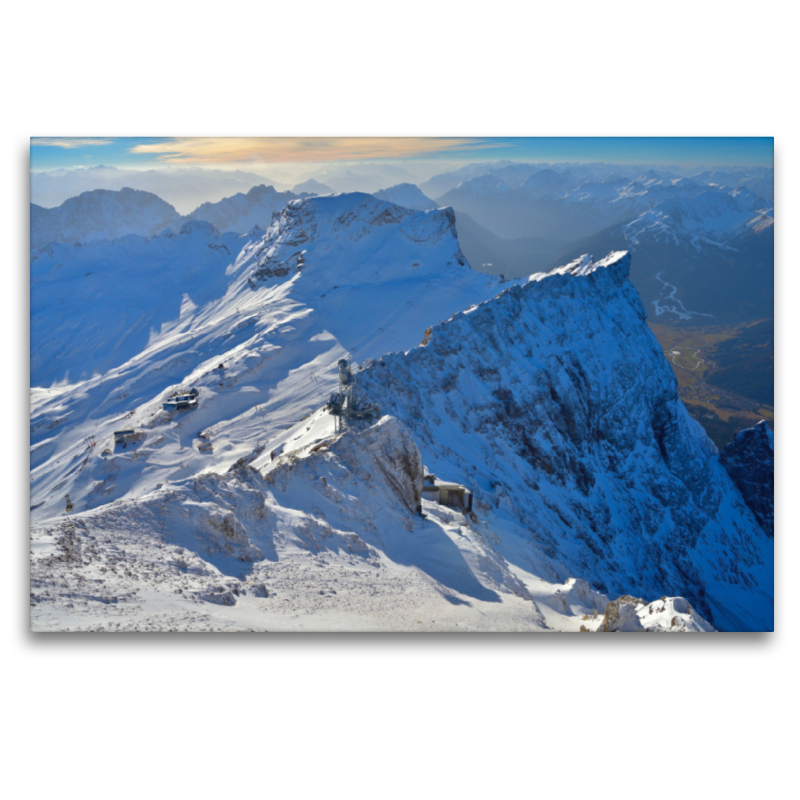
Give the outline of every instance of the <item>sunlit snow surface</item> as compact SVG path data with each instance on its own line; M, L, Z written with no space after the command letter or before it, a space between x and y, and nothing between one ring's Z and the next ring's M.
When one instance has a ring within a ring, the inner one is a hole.
M609 595L642 592L645 603L665 594L657 608L631 607L646 629L703 630L709 626L678 594L709 587L699 600L719 628L771 628L772 548L717 463L714 448L680 406L668 366L643 322L643 308L627 279L627 256L618 253L596 263L586 257L551 274L508 285L470 270L460 253L450 210L415 212L358 193L291 202L267 231L221 235L210 225L196 222L149 240L136 237L81 246L51 245L31 257L31 408L32 626L38 630L573 630L598 628ZM333 440L333 423L320 408L335 386L336 362L347 354L368 367L358 381L388 416L367 431ZM422 500L423 517L408 496L416 462L477 492L475 519ZM166 413L160 407L174 388L199 388L198 410ZM610 430L581 418L599 414L624 439L620 456L582 429ZM524 398L531 436L549 440L520 454L514 404ZM136 428L139 441L114 446L112 433L119 428ZM593 502L607 540L586 521ZM565 419L535 424L561 402ZM688 533L680 520L701 514ZM488 423L490 409L509 412ZM431 325L434 339L418 347ZM636 541L651 536L655 549ZM75 507L65 514L66 494Z

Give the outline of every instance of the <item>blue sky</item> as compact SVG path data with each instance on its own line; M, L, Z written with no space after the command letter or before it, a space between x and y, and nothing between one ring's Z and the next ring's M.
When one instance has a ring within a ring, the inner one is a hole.
M194 138L143 137L131 138L97 137L38 137L31 140L31 168L36 171L101 165L141 168L169 165L200 166L219 168L246 168L268 163L326 163L338 161L443 159L461 162L507 159L516 161L581 162L603 161L617 163L654 164L689 166L771 166L773 162L773 139L769 137L552 137L394 138Z

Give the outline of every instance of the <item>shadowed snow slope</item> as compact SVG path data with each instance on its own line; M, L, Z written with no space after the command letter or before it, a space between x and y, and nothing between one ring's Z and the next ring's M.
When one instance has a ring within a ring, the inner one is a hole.
M34 528L31 586L35 629L87 629L348 630L547 629L543 617L524 586L493 547L461 514L436 507L424 518L415 513L421 495L423 468L419 451L402 423L386 416L363 433L348 433L320 448L302 447L269 462L263 473L245 465L221 475L207 473L148 493L137 501L126 500L63 519L50 519ZM576 611L605 606L604 599L589 591L570 599ZM576 613L562 604L561 619Z
M510 565L498 550L499 536L484 523L421 498L423 467L419 451L405 426L392 417L384 417L367 430L317 442L295 435L295 448L256 468L261 456L221 474L207 473L155 489L137 500L128 499L62 518L47 519L32 529L31 588L32 623L35 630L569 630L706 631L712 629L683 598L664 598L645 607L630 597L635 628L620 626L607 598L578 578L552 583ZM425 515L415 513L421 502Z
M720 455L721 462L742 494L748 506L769 536L774 536L774 436L766 421L762 421L754 427L736 433L734 441L727 445Z
M431 342L410 352L389 354L359 377L369 397L410 426L429 468L475 488L478 513L490 513L515 524L519 536L504 538L501 551L510 563L524 566L539 553L613 596L634 591L642 596L685 595L717 628L772 630L773 598L773 547L717 459L716 449L678 399L675 379L646 323L643 305L628 279L630 256L617 252L596 264L586 258L517 286L433 329Z

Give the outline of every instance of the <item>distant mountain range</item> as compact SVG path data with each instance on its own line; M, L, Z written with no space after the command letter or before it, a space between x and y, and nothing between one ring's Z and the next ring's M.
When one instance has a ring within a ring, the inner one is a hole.
M172 169L133 170L102 166L91 168L31 173L31 202L46 208L53 208L82 193L99 189L118 191L126 187L152 193L174 206L179 213L186 214L203 202L215 202L238 192L247 191L258 184L276 184L262 175L247 172L184 167Z
M437 199L439 205L451 205L455 210L467 213L480 224L503 238L541 237L563 244L575 240L577 232L584 237L629 219L665 199L699 194L708 186L683 177L671 181L647 172L634 181L623 175L612 175L602 180L587 180L571 171L558 172L549 168L533 172L522 183L510 185L492 172L463 182Z
M553 263L586 252L605 252L609 247L627 249L633 253L632 278L650 313L660 321L689 322L696 324L727 324L772 317L774 304L774 214L769 204L746 189L729 191L707 188L697 195L665 200L629 220L574 243L558 253Z
M416 186L410 183L402 183L373 193L373 196L380 200L392 203L416 210L428 210L440 207L439 205L428 197Z
M334 193L333 189L325 184L313 179L309 179L297 185L291 190L298 195L304 193L320 195L325 195Z
M385 187L415 180L414 176L404 168L395 164L365 162L339 166L335 165L307 173L303 176L303 182L299 186L304 186L306 181L310 179L320 183L334 192L356 192L373 193Z
M633 181L621 175L606 174L603 180L586 180L587 169L556 169L509 163L464 181L436 201L408 181L376 191L374 197L414 210L428 210L448 204L454 208L460 247L473 268L488 274L516 277L542 271L584 254L627 248L634 253L632 278L651 312L665 320L723 322L764 318L772 315L773 272L773 211L770 203L747 188L727 189L649 169ZM149 237L171 227L176 231L188 220L206 220L221 232L247 233L255 226L265 229L287 203L309 196L308 192L278 191L274 187L261 184L214 203L204 203L182 218L173 207L151 193L131 190L86 192L54 209L31 206L31 246L35 249L51 242L77 243L136 234ZM703 174L706 179L741 183L747 176L746 172ZM331 187L310 179L296 187L330 193ZM767 172L749 176L764 182ZM464 168L457 177L476 171Z
M119 191L97 190L86 192L66 200L60 207L49 209L31 203L30 212L30 243L32 251L53 242L78 243L100 240L115 239L131 234L150 236L179 221L180 217L175 208L152 193L124 188Z
M246 194L240 193L215 203L204 203L184 218L208 221L222 233L229 232L245 233L257 225L265 229L269 224L273 215L278 213L291 201L310 195L307 193L297 194L291 191L279 192L272 186L261 185L251 188Z
M70 199L57 208L47 209L31 204L31 250L53 242L70 243L112 239L131 234L149 237L170 228L177 232L185 222L200 220L208 222L221 232L245 233L255 226L266 229L275 213L279 213L290 201L310 196L306 193L279 192L272 186L259 185L250 189L247 193L239 193L214 203L205 203L183 217L171 206L152 193L125 188L119 191L95 190Z

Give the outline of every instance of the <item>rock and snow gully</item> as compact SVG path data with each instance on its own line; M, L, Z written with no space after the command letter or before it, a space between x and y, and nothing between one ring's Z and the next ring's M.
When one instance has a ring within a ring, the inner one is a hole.
M628 279L629 255L619 252L595 263L589 258L505 286L468 268L458 246L450 210L417 212L354 193L291 202L266 230L240 237L194 222L178 234L40 251L32 268L32 377L42 374L32 392L31 613L34 630L763 630L772 628L772 544L712 446L678 401L674 378L646 324L643 305ZM334 436L332 419L321 408L335 382L336 362L350 351L361 364L359 387L386 415L366 430ZM115 295L116 310L64 308L63 295L105 293L110 272L124 281L150 281L157 300ZM475 515L437 505L421 496L423 464L439 476L465 484L475 492ZM198 410L166 414L160 404L176 385L199 387ZM131 447L105 447L112 431L124 424L142 435ZM62 334L40 353L36 344L49 324ZM132 327L119 339L119 318L127 314ZM67 492L75 509L63 512Z

